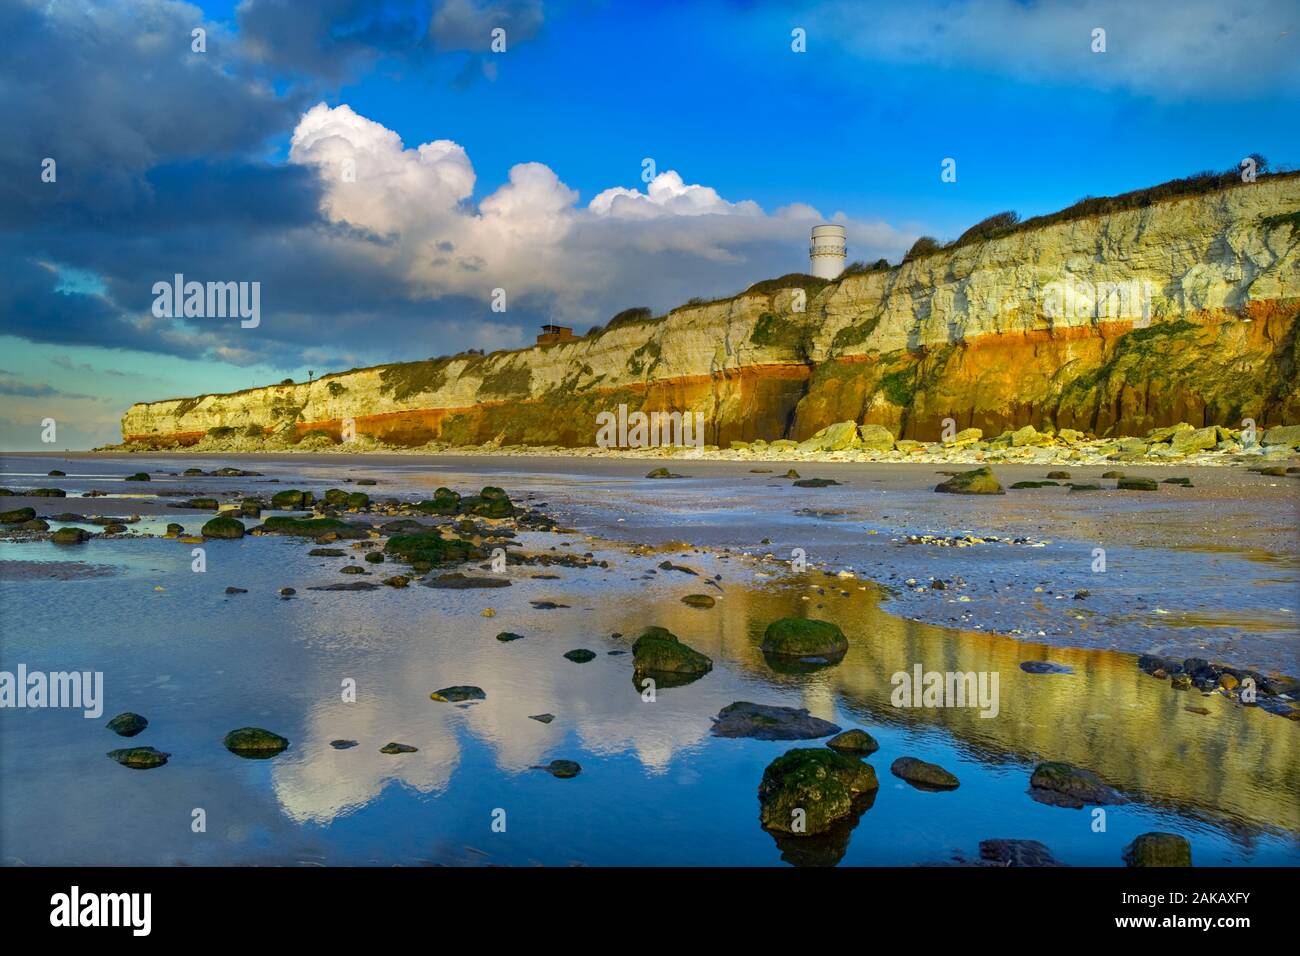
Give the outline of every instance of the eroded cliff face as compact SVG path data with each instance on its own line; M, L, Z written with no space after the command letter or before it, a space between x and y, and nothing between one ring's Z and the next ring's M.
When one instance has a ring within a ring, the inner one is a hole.
M403 363L330 375L313 382L133 405L122 419L127 441L192 443L213 429L293 437L320 430L338 438L346 427L389 444L592 445L598 430L597 415L626 403L630 410L703 412L708 442L806 437L830 423L848 420L885 425L901 437L936 440L946 417L992 434L1028 424L1106 434L1133 434L1179 422L1238 426L1248 416L1261 425L1300 422L1300 178L1278 178L1120 213L1052 225L937 253L891 269L850 276L826 285L746 293L732 299L678 308L662 319L628 323L575 341L514 351Z

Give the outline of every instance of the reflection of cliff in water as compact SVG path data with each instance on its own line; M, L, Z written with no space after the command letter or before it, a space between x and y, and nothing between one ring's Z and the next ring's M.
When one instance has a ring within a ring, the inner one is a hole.
M861 582L814 576L804 584L758 591L729 586L715 613L655 606L655 620L719 662L730 661L774 686L802 688L803 704L815 715L830 718L836 699L866 724L938 728L950 732L959 747L987 764L1060 759L1091 770L1129 795L1237 829L1300 832L1300 728L1286 719L1194 691L1178 691L1138 670L1135 656L1108 651L1053 648L986 633L952 630L902 619L884 612L876 589L859 590ZM805 675L781 675L769 668L758 648L765 625L777 617L804 614L838 622L850 639L850 650L842 663ZM977 708L898 709L891 705L891 676L921 663L927 671L997 671L1000 683L1000 709L997 717L981 718ZM1033 675L1018 666L1026 660L1048 660L1073 667L1072 675ZM1184 710L1189 704L1210 710L1204 716Z

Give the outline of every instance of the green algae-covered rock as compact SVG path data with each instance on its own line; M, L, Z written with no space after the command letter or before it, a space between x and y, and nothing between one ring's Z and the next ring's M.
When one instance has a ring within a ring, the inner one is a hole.
M1122 851L1122 858L1128 867L1192 867L1190 842L1182 836L1163 832L1149 832L1138 836Z
M766 629L761 647L763 653L777 657L799 659L820 658L828 661L841 659L848 650L848 643L841 629L831 622L804 618L784 618L771 622Z
M418 748L411 745L395 742L388 742L379 752L391 755L418 752Z
M795 835L815 835L829 830L836 822L852 816L856 799L877 790L879 785L874 770L861 761L825 748L796 748L777 758L765 769L758 792L761 807L760 818L764 829Z
M809 478L797 480L793 482L793 487L808 488L820 488L840 485L840 483L832 479L818 478Z
M90 533L82 529L73 527L67 527L56 530L51 536L51 541L57 544L79 544L87 541L91 537Z
M496 635L496 640L503 642L511 642L524 639L524 635L511 632L501 632Z
M682 643L675 635L661 627L653 626L645 629L633 644L634 667L637 672L647 674L663 673L672 674L701 675L712 670L712 659Z
M435 492L433 499L419 502L414 507L423 514L452 515L459 513L461 497L458 493L445 487L439 487Z
M29 507L24 507L4 512L0 512L0 523L9 524L20 524L36 519L36 514L35 510Z
M764 740L795 740L812 739L838 733L840 728L831 722L810 715L807 709L738 701L723 708L714 720L711 735L727 738L746 738Z
M1124 472L1112 470L1105 472L1101 475L1101 478L1106 479L1113 479L1117 480L1125 477Z
M1276 426L1267 430L1263 436L1262 441L1263 446L1280 446L1294 448L1300 448L1300 424L1282 426Z
M130 481L147 482L151 480L150 474L143 472L138 473L126 477L125 480Z
M61 489L51 488L35 488L23 492L24 496L49 497L63 498L67 496L65 491Z
M486 485L481 491L479 495L461 499L460 506L461 513L490 518L509 518L515 514L515 507L501 488Z
M220 516L210 520L203 525L201 531L202 536L206 538L227 539L235 539L244 537L245 529L243 523L236 519L224 516Z
M276 510L294 510L307 506L312 495L296 489L287 489L275 493L271 500L271 507Z
M1124 803L1126 799L1092 772L1063 762L1043 762L1036 767L1030 779L1030 794L1036 801L1051 805L1079 809L1086 804L1095 805Z
M370 498L368 494L357 492L348 493L345 503L347 508L362 509L367 508L370 504Z
M152 769L166 764L171 754L159 751L152 747L136 747L110 751L107 755L118 763L133 769Z
M216 510L219 506L217 499L208 497L192 498L183 503L182 507L201 510Z
M891 773L905 780L919 789L936 791L956 789L959 785L958 778L938 765L907 756L895 760L891 766Z
M264 729L255 727L247 727L234 730L228 733L223 740L224 746L230 751L242 757L253 759L266 759L279 754L289 746L289 741L285 738Z
M1154 479L1135 477L1120 478L1117 484L1117 490L1130 490L1153 491L1158 490L1158 484Z
M112 719L107 723L106 727L121 736L132 737L143 731L148 725L147 719L140 715L130 712L123 712Z
M368 536L364 530L353 528L343 521L335 518L296 518L288 516L274 516L266 519L258 528L262 533L283 534L294 536L317 537L331 532L339 537L350 537L359 538Z
M989 494L998 495L1006 493L988 466L960 473L935 487L935 492L958 494Z
M577 776L581 771L581 765L574 760L554 759L547 765L539 765L532 768L546 771L558 779L569 779Z
M707 609L714 607L716 603L715 599L711 596L702 594L693 594L684 596L680 602L692 608Z
M597 656L593 651L583 648L567 651L563 656L570 661L577 663L584 663L589 662Z
M674 479L681 478L684 476L671 472L666 466L653 469L644 476L649 479Z
M421 563L425 563L429 566L466 561L475 553L473 547L468 543L459 539L445 539L436 530L417 534L392 536L385 545L385 552L416 567Z
M376 564L384 562L384 554L380 551L370 551L365 554L364 560L368 563Z
M868 755L879 749L879 744L870 734L863 730L854 728L840 733L825 742L828 747L841 753L859 755Z
M456 703L471 700L486 700L486 694L481 688L471 685L454 685L434 691L429 697L434 701Z
M325 504L337 507L345 505L347 500L348 492L344 490L336 488L326 489L323 495L322 499Z

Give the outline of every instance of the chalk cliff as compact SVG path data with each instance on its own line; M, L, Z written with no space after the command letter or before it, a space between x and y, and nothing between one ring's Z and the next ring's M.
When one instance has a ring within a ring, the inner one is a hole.
M313 382L133 405L121 422L126 441L189 444L217 428L220 434L301 436L316 430L337 437L348 427L387 443L591 445L599 412L618 408L703 412L707 442L807 437L828 424L847 420L884 425L900 437L935 440L946 417L989 434L1025 425L1108 434L1135 434L1179 422L1239 426L1245 416L1262 425L1300 422L1300 177L1277 177L1119 212L1059 222L937 252L891 268L862 272L827 283L804 276L758 286L731 299L683 306L660 318L633 318L571 341L520 350L401 363L327 375Z

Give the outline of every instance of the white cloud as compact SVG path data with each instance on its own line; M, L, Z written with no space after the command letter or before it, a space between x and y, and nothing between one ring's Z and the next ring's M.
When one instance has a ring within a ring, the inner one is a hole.
M475 171L463 147L444 139L407 149L395 132L356 113L350 107L319 104L304 114L293 134L289 161L318 168L324 189L321 211L335 224L349 226L328 241L352 244L351 254L370 257L374 266L388 271L415 296L433 299L460 294L486 300L493 288L505 288L510 301L522 296L542 296L564 315L594 318L608 314L613 302L653 301L645 294L657 287L663 295L663 273L670 270L684 287L675 299L655 305L671 306L693 295L717 291L720 266L739 283L806 268L805 248L809 227L823 218L814 207L795 202L770 215L752 200L730 201L707 185L687 184L676 170L661 172L642 191L620 187L603 190L587 204L546 165L529 161L511 167L508 180L473 206ZM838 213L834 218L848 225L856 258L871 258L900 252L911 238L882 223L857 223ZM348 181L343 172L350 161L356 181Z

